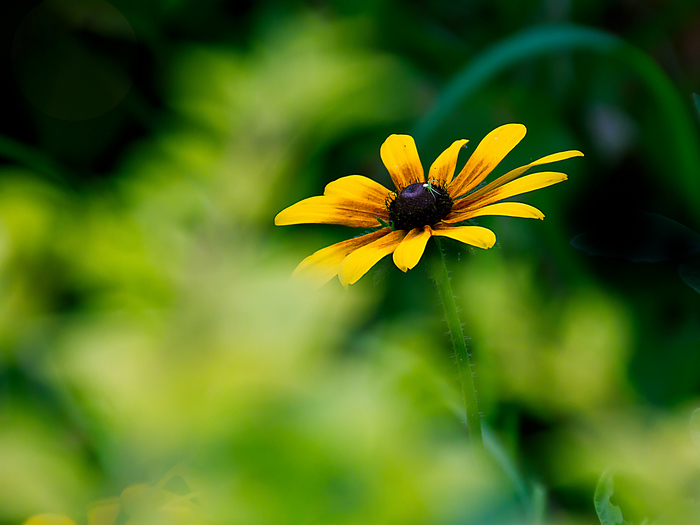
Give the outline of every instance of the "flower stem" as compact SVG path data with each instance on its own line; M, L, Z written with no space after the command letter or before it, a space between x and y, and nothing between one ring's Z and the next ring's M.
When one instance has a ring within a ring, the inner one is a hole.
M436 284L443 307L454 350L466 411L466 418L469 435L473 444L480 448L483 447L483 442L480 417L477 405L477 393L472 372L470 360L458 312L447 269L444 251L440 241L437 237L434 237L439 255L430 259L429 264L429 270L432 278Z

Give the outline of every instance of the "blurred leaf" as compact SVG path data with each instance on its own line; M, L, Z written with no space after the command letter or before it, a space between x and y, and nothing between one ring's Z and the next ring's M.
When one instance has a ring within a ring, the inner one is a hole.
M477 352L489 357L479 361L480 400L484 411L487 402L516 400L541 415L584 413L597 410L626 396L624 377L630 353L631 328L628 309L601 289L591 284L584 288L571 289L567 295L555 300L541 289L534 261L511 259L506 263L497 251L473 257L461 276L456 276L455 293L460 296L469 333L478 343Z
M15 403L14 409L10 410L10 405L6 401L0 408L0 488L0 523L10 520L15 523L31 514L50 511L60 514L71 514L92 496L91 489L96 480L93 466L86 462L75 442L75 437L62 432L53 425L53 421L42 416L25 403ZM59 521L55 523L69 523Z
M700 446L700 408L695 409L691 415L690 422L691 437L693 441L696 445Z
M76 525L75 521L69 517L64 515L54 514L42 514L33 516L26 521L25 521L23 525Z
M627 214L624 219L612 220L607 228L595 230L577 235L571 242L574 247L591 255L625 258L634 262L648 262L681 261L678 270L683 281L700 293L700 259L696 254L700 253L700 234L681 224L662 215L649 213L632 214Z
M546 495L541 494L540 487L538 486L533 487L532 495L528 490L525 479L515 463L515 458L505 449L503 445L494 433L488 427L484 426L483 431L484 445L493 459L497 462L505 475L512 484L514 489L521 504L534 516L541 515L539 506L542 495L546 501ZM462 404L453 404L453 411L456 417L464 418L463 412L464 410ZM544 510L544 503L541 508Z
M695 103L696 109L697 110L699 115L700 115L700 95L696 94L698 93L693 93L693 98Z
M447 117L456 111L459 105L506 69L521 64L525 61L545 55L581 49L603 54L620 61L623 66L637 73L657 101L659 121L663 119L668 133L672 135L676 150L668 157L677 163L670 173L677 176L679 186L694 195L700 193L700 178L696 177L700 170L700 152L697 145L700 141L695 125L689 117L685 103L668 77L655 61L645 53L614 35L595 29L570 25L554 25L529 28L507 39L498 42L467 64L443 90L432 110L426 113L416 126L413 134L418 142L426 141L440 126Z
M49 179L54 182L68 187L69 181L69 177L62 167L58 166L55 160L41 151L32 148L21 142L12 139L12 138L0 135L0 157L14 161L29 168L37 173L44 175Z
M532 493L533 523L536 525L544 524L546 520L547 510L547 490L545 486L540 483L535 483L533 487Z
M346 21L331 22L318 16L307 15L289 18L265 28L250 51L244 54L219 46L187 46L176 56L168 98L175 111L187 119L188 125L169 134L160 146L171 160L172 168L163 170L149 162L152 151L132 160L139 175L133 178L143 185L152 181L160 187L162 179L177 177L204 186L202 193L210 209L234 215L234 219L243 219L269 225L274 214L269 205L284 207L304 194L304 185L318 175L302 167L304 161L348 132L372 125L392 123L414 111L415 83L409 71L394 57L368 49L362 44L366 30L362 23ZM146 188L151 197L154 189Z
M597 485L594 497L594 503L596 511L602 525L632 525L624 520L620 507L613 504L611 500L614 490L613 478L610 471L606 471L601 476Z
M686 284L693 288L696 292L700 293L700 257L696 256L690 259L691 260L684 263L679 266L678 270L681 277Z
M528 29L508 39L500 41L468 63L443 90L433 109L426 114L417 125L414 134L417 141L425 140L438 129L442 121L466 99L482 88L498 74L506 69L529 59L555 52L560 53L565 50L584 48L596 49L611 52L620 42L613 36L597 30L567 26L553 26Z
M606 228L583 233L576 236L570 243L575 247L591 255L618 257L625 258L635 262L647 262L678 261L700 251L700 234L681 224L662 215L650 213L640 213L632 215L628 214L624 217L611 220Z
M672 414L647 410L634 411L626 409L595 414L585 423L581 421L560 433L558 438L541 445L550 447L550 461L556 462L561 478L584 487L599 482L599 493L595 500L603 511L606 507L606 499L611 498L623 511L628 520L634 523L643 522L643 517L651 517L655 523L672 524L700 523L699 506L691 503L697 500L697 480L700 448L690 440L687 408ZM593 480L595 470L606 474ZM614 465L614 487L609 470ZM614 509L610 515L615 518Z

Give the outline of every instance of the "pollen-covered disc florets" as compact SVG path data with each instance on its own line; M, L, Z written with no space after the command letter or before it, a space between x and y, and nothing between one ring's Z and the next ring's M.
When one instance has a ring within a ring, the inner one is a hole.
M387 205L390 220L395 230L409 230L435 224L445 218L451 211L453 203L445 187L429 183L419 183L407 185L400 193L390 195Z

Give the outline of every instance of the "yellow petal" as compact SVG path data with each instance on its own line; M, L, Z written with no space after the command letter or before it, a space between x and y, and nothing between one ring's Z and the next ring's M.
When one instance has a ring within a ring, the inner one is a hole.
M456 227L441 223L432 228L432 234L438 236L446 236L466 244L486 249L490 248L495 244L496 238L494 233L490 230L486 228L478 226L462 226Z
M384 257L394 252L394 251L406 234L404 230L395 230L372 242L355 250L346 257L341 264L338 275L341 282L345 287L356 282L375 264Z
M560 172L541 172L522 177L495 189L479 198L474 201L468 196L465 200L466 206L462 206L453 208L453 213L457 213L461 211L474 210L504 199L539 189L567 180L567 175Z
M530 168L534 166L560 161L575 157L583 156L582 152L575 150L570 150L545 156L524 166L515 169L502 176L471 194L467 198L473 200L484 194L517 178Z
M465 139L461 139L456 141L437 158L430 168L428 180L432 183L437 183L441 186L451 181L454 174L456 164L460 150L469 141Z
M418 263L425 249L426 244L431 236L431 229L427 226L422 229L416 228L409 231L393 253L393 260L397 267L404 272L415 267Z
M462 195L478 185L522 139L526 133L526 127L521 124L508 124L499 127L491 132L482 140L461 171L454 180L449 189L452 198Z
M416 147L414 139L408 135L399 135L393 134L387 138L380 148L380 156L398 191L413 183L420 182L424 182L424 173Z
M384 228L377 231L337 243L317 251L313 254L305 259L297 266L292 275L294 277L309 278L317 287L321 286L337 275L342 262L351 252L376 240L386 235L391 232L391 228Z
M330 183L325 187L324 196L349 198L362 202L370 202L383 208L387 197L390 191L379 183L366 177L359 175L352 175L340 178Z
M540 210L532 206L523 203L508 202L493 204L463 212L451 212L444 221L450 223L458 222L479 216L485 216L494 215L515 217L539 219L543 219L544 215Z
M372 202L346 198L346 197L324 195L305 199L281 211L275 218L274 223L279 226L284 225L309 223L330 224L336 224L348 226L369 228L378 226L380 224L377 219L378 215L384 220L388 220L388 215L385 207Z

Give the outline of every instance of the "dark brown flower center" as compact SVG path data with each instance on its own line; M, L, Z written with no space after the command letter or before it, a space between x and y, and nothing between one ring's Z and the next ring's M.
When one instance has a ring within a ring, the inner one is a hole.
M433 225L446 217L452 209L453 201L444 187L429 183L414 183L403 189L398 195L392 194L393 198L390 198L387 207L389 219L396 230L410 230L414 228L421 228L426 225Z

